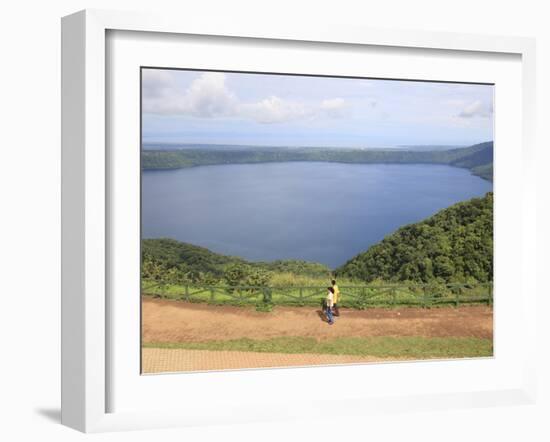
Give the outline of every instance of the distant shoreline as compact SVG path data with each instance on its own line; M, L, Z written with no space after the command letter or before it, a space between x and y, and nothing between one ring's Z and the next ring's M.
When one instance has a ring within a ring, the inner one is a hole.
M143 150L141 154L141 164L142 170L151 170L160 171L210 165L278 163L293 162L328 162L346 164L438 164L468 169L474 175L491 182L493 181L493 142L487 142L464 148L431 150L384 149L312 148L285 148L265 147L257 148L249 147L221 148L213 147L206 149L187 148L176 150Z
M401 150L414 151L430 151L449 150L469 147L470 145L466 144L462 145L450 145L438 144L430 145L426 144L418 145L355 146L323 146L291 145L255 145L237 144L197 143L161 142L142 142L142 147L143 151L174 151L194 149L213 150L251 150L274 149L288 150L299 149L345 150L384 150L397 151Z
M150 168L142 169L143 172L162 172L175 171L185 169L190 169L215 166L225 166L248 165L273 164L302 163L329 163L336 164L359 165L383 165L412 166L416 165L431 166L444 166L462 169L466 169L467 168L441 163L411 162L410 163L388 162L356 163L352 162L334 161L308 160L282 160L280 161L245 162L222 163L208 164L203 164L171 168ZM492 180L476 174L472 170L468 169L471 174L487 181L492 182Z

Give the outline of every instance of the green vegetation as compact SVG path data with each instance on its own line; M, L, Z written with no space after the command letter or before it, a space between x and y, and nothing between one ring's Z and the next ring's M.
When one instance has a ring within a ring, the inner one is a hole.
M144 295L167 299L238 305L256 305L258 310L270 311L273 305L304 305L317 306L324 297L331 277L336 273L343 296L340 302L341 307L364 308L378 306L422 306L427 307L492 302L493 254L493 193L488 193L482 198L477 198L454 205L421 222L405 226L334 271L321 264L295 260L267 262L249 262L241 258L218 254L204 248L170 239L146 239L142 241L142 291Z
M154 283L218 285L241 286L293 285L300 285L317 284L321 280L326 283L331 274L331 270L323 264L296 260L279 260L271 262L250 262L238 257L228 256L215 253L205 248L181 242L171 239L165 238L161 239L142 239L142 279Z
M215 286L168 283L156 283L144 280L142 286L142 294L149 297L196 303L206 303L214 305L255 306L257 311L271 311L274 306L302 306L319 307L326 294L327 280L318 281L317 286L248 286L239 286L219 285ZM362 309L376 307L390 308L397 307L424 307L429 308L483 304L492 305L492 283L452 284L439 284L434 282L429 284L393 284L371 283L367 285L339 285L341 291L340 306L346 308Z
M491 181L493 175L488 173L488 165L492 171L493 153L493 142L485 142L465 148L460 148L444 150L431 150L375 149L351 149L347 148L333 149L325 148L241 147L233 149L214 148L210 149L199 149L189 148L178 150L142 150L142 169L146 170L163 169L174 169L208 165L261 163L270 162L287 162L300 161L354 163L383 163L410 164L414 163L447 164L453 166L466 168L472 170L485 165L484 173L473 173Z
M401 281L432 282L446 283L453 282L485 282L492 281L493 275L493 193L488 193L482 198L476 198L456 204L419 223L404 226L364 252L358 255L336 270L338 276L369 282L379 280L396 282Z
M493 164L492 162L489 164L487 164L479 166L473 167L471 170L473 174L490 181L494 180L493 179Z
M142 347L149 348L190 349L198 350L268 352L273 353L310 354L324 354L366 356L386 358L424 359L433 358L488 357L493 355L493 347L492 340L466 337L429 338L425 337L384 337L342 338L320 341L314 338L294 337L282 337L264 340L242 339L219 341L194 342L176 343L144 343Z

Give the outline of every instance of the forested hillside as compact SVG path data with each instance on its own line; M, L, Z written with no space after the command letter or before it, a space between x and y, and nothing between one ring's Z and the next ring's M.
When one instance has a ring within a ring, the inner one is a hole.
M280 260L269 262L250 262L238 257L223 255L211 251L205 248L165 238L159 239L142 239L142 277L147 280L159 280L183 283L190 283L213 284L224 283L246 285L264 285L276 275L279 279L291 282L299 276L310 278L322 278L327 279L331 272L329 268L322 264L298 260Z
M471 168L492 163L493 161L493 142L489 143L484 143L477 145L473 146L462 152L464 154L448 163L457 167Z
M406 281L429 282L437 279L443 282L457 282L472 281L483 282L492 281L493 275L493 193L488 193L482 198L477 198L456 204L421 222L405 226L401 228L364 252L358 255L336 270L337 275L369 282L376 280L391 281Z
M338 277L351 281L371 282L377 280L387 282L409 281L422 282L487 282L493 279L493 193L488 193L482 198L476 198L456 204L423 221L402 227L334 271ZM159 280L186 283L244 285L265 285L271 282L285 285L304 284L327 280L334 272L323 264L296 260L282 260L270 262L250 262L238 257L222 255L202 247L167 239L142 239L142 275L145 280Z
M142 150L142 169L146 170L155 169L174 169L205 165L237 164L273 162L312 161L350 163L383 163L406 164L419 163L446 164L471 169L485 167L477 175L492 181L492 176L487 166L491 166L492 172L493 142L487 142L464 148L428 151L418 150L386 149L361 149L297 148L242 147L229 150L220 148L202 149L189 148L178 150Z

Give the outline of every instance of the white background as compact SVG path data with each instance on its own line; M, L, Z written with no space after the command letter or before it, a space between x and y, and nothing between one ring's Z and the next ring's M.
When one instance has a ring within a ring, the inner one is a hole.
M2 154L0 231L2 235L0 259L2 303L0 309L1 354L0 361L0 437L5 440L79 440L89 437L99 440L213 440L348 440L484 440L548 440L550 436L547 420L550 413L550 391L549 328L545 313L549 305L540 292L540 397L537 406L508 407L468 410L410 413L330 420L330 410L316 421L110 434L85 436L59 425L60 283L60 17L86 7L160 11L166 7L175 14L214 15L218 19L294 22L341 23L388 28L401 28L534 36L538 38L539 115L539 201L548 200L548 193L542 190L548 183L548 147L542 142L550 115L548 103L550 89L544 79L550 79L550 14L543 9L544 1L505 2L464 0L459 3L421 0L376 2L340 0L336 2L271 0L262 2L245 0L188 2L150 1L70 1L44 2L22 0L2 9L0 16L2 67L0 71L0 109L2 125ZM549 223L546 201L539 217L539 274L542 281L549 235L541 229Z

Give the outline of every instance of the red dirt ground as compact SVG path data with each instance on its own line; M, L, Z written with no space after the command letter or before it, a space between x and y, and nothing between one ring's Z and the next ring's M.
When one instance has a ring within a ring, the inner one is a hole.
M403 308L387 309L377 308L362 310L340 309L340 316L332 326L327 324L320 309L308 307L277 307L270 313L256 312L254 308L185 303L180 301L159 300L142 297L142 337L144 343L159 342L201 342L213 340L227 340L243 338L260 339L289 336L314 337L320 340L342 337L396 336L447 337L471 337L493 339L493 309L487 306L467 306L456 308L451 307L427 309L417 308Z

